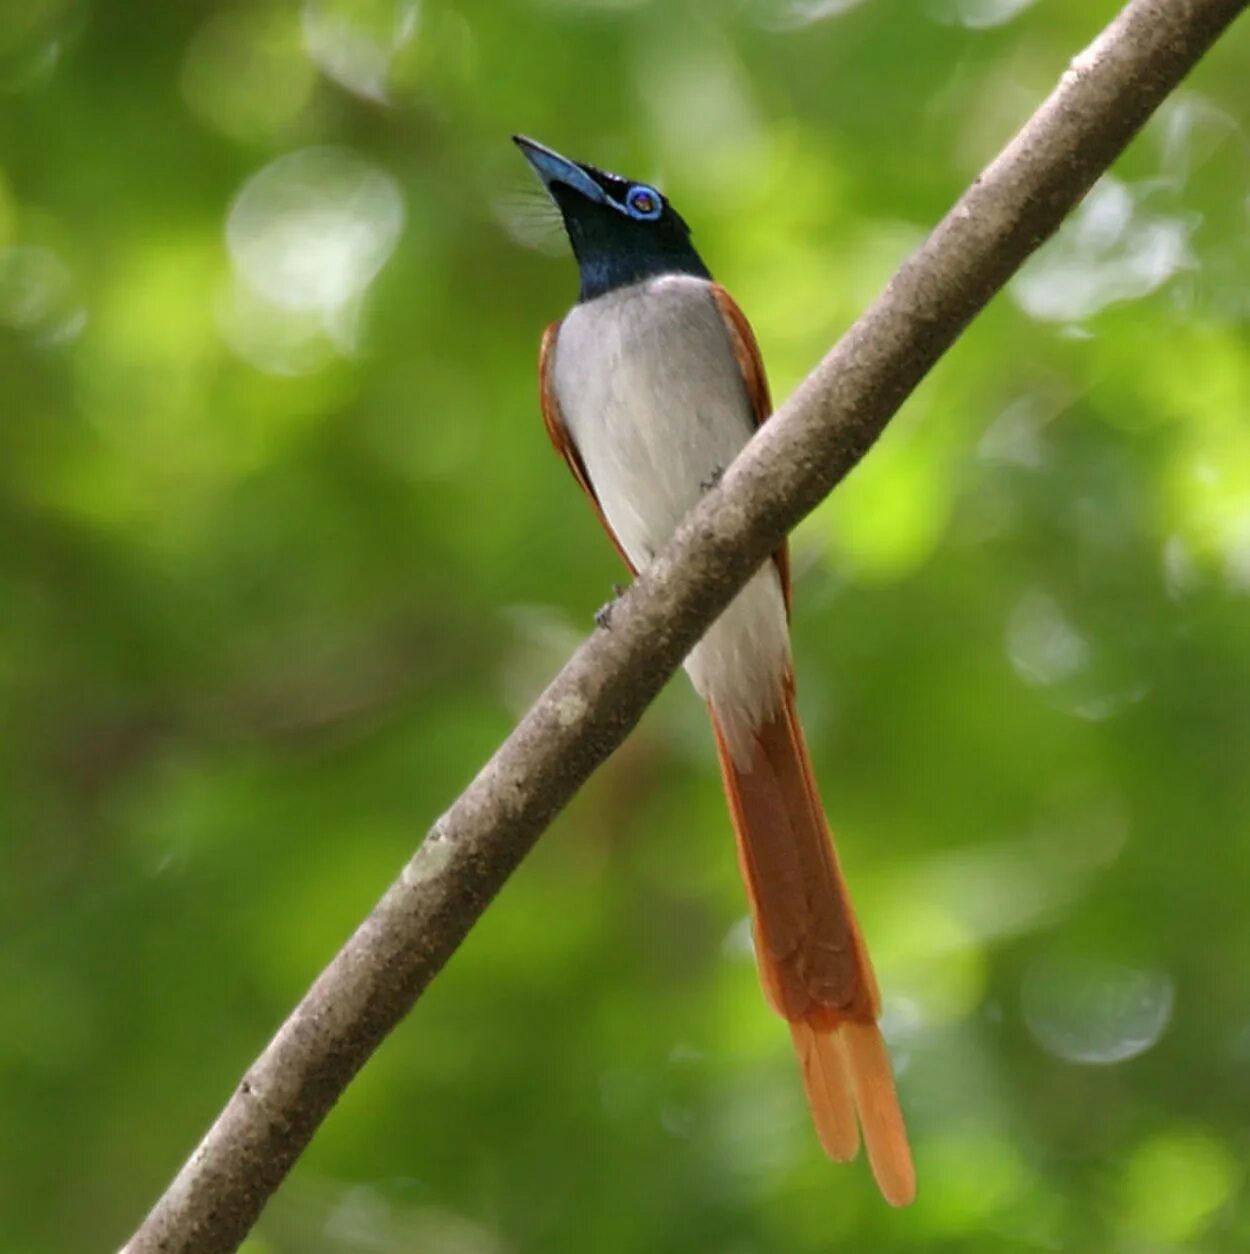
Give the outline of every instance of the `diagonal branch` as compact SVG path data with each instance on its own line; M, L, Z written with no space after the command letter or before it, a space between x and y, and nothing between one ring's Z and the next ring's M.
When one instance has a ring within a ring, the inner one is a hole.
M1112 24L1068 67L1055 91L893 278L887 288L792 396L682 525L671 544L613 608L609 629L596 631L581 647L463 794L435 824L400 876L316 982L238 1086L214 1125L127 1246L125 1254L234 1250L347 1084L439 971L542 831L597 766L615 749L712 620L788 531L854 467L917 383L1029 254L1047 238L1223 30L1245 9L1247 0L1131 0Z

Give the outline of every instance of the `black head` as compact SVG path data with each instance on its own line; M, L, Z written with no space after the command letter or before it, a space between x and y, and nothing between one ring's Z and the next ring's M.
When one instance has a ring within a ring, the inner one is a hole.
M688 225L656 188L573 161L519 134L513 139L538 174L561 213L581 274L580 299L584 301L652 276L670 273L684 273L709 278L709 272L691 243Z

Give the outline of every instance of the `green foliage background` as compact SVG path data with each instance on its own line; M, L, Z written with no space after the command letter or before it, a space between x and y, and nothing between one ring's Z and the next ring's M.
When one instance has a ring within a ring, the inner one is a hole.
M506 137L520 129L573 154L662 183L754 323L782 399L1116 9L1090 0L471 0L397 4L2 0L0 41L0 1250L50 1252L115 1248L166 1183L278 1022L581 635L621 571L540 427L533 374L538 333L575 295L574 267L523 199L532 183ZM799 696L835 830L876 957L921 1179L914 1209L890 1213L861 1165L838 1169L821 1159L806 1121L786 1032L763 1008L744 939L743 904L703 711L680 680L560 820L435 985L342 1101L248 1244L259 1251L417 1251L1240 1250L1250 1247L1250 910L1250 373L1246 26L1212 54L1066 230L968 332L852 478L794 536ZM259 171L282 193L291 155L319 147L301 194L347 197L294 236L281 194L228 240L225 222Z

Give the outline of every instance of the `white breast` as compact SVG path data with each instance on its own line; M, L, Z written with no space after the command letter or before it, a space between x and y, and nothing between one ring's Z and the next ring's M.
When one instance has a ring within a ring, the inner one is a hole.
M728 466L753 433L754 419L725 326L705 279L674 275L648 280L575 307L561 325L555 346L553 387L562 415L616 539L635 565L642 569L669 539L680 520ZM715 707L736 759L750 762L751 731L777 709L789 656L788 632L779 579L770 561L752 579L687 659L686 666L697 689Z

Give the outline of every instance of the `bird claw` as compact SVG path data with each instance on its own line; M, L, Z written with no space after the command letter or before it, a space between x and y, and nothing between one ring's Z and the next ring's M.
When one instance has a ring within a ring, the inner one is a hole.
M613 584L614 596L594 613L594 620L597 626L605 630L610 629L612 612L617 602L625 590L624 586L619 584Z
M709 479L700 483L700 490L705 493L719 486L724 474L724 468L719 466L714 468Z

